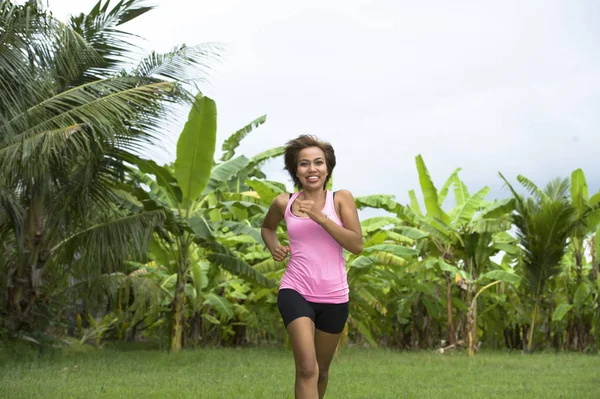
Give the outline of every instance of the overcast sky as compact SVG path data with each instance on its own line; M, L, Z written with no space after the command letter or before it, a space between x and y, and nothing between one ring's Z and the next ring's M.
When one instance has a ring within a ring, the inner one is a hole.
M201 90L217 101L219 146L226 137L258 116L267 114L267 122L245 139L239 153L249 156L281 144L302 133L314 134L333 143L338 158L333 187L349 189L356 195L393 194L400 203L408 203L408 189L420 192L414 156L422 154L438 190L456 167L464 169L460 175L472 193L487 185L493 189L488 199L508 197L509 193L498 176L499 170L517 186L516 175L523 174L541 186L556 176L568 176L575 168L584 168L591 194L600 189L600 50L600 0L505 0L501 1L389 0L306 0L299 2L276 0L154 0L156 8L125 27L146 39L145 47L162 52L182 43L222 42L225 46L223 61L211 74L211 82ZM58 17L90 10L96 1L44 0ZM159 163L174 160L178 129L164 137L163 149L156 151ZM291 185L283 170L283 160L276 160L265 167L268 177Z

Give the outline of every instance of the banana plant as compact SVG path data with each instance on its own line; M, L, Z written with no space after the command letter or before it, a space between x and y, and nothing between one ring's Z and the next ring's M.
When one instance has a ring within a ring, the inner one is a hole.
M378 346L378 341L376 337L385 335L387 326L389 295L395 285L403 274L403 268L415 260L418 252L415 248L415 243L426 234L409 226L401 219L405 208L396 202L394 196L388 195L371 195L354 198L358 210L369 208L387 211L391 216L379 216L366 219L361 221L361 228L363 235L364 248L360 255L346 254L346 260L348 280L352 300L348 324L350 328L345 330L345 334L355 334L355 339L362 335L371 346Z
M591 234L595 232L596 228L600 223L600 192L590 198L588 195L588 187L586 179L582 169L576 169L571 173L570 186L570 201L575 213L576 225L569 240L569 247L575 259L577 274L577 282L581 284L582 276L582 263L584 255L584 246L586 238Z
M388 311L386 304L388 294L395 283L403 273L402 269L408 264L416 259L418 252L414 247L415 242L426 234L406 226L401 219L394 217L380 216L361 221L364 245L363 251L358 255L346 253L346 260L349 286L352 299L349 325L355 329L373 346L378 346L375 336L380 336L384 327L377 322L384 319ZM364 198L357 197L356 201L359 205L364 202Z
M594 234L600 226L600 192L589 198L588 193L588 186L584 173L580 168L571 172L570 187L570 204L573 209L575 222L568 241L567 257L562 259L566 269L563 275L567 286L568 300L555 310L552 321L559 322L568 315L570 327L570 334L576 345L585 346L585 338L590 328L591 320L585 321L585 310L590 306L581 306L587 297L591 297L597 291L596 282L593 275L593 263L591 276L583 274L583 270L586 263L585 254L585 244L590 236ZM572 278L569 265L574 265L575 279ZM565 187L560 193L563 197L567 196Z
M263 275L255 271L245 262L237 257L227 248L219 244L214 237L214 227L209 223L210 213L215 210L208 205L216 202L214 191L221 182L229 180L241 168L248 168L250 161L242 157L234 158L215 166L213 160L216 143L216 123L217 117L215 101L199 94L191 109L186 123L177 143L177 157L172 168L158 165L154 162L130 156L130 162L136 165L139 171L132 170L132 174L137 177L137 183L129 190L143 205L147 209L161 209L167 215L164 227L158 229L153 244L153 253L168 265L173 265L176 276L176 283L172 306L170 350L177 351L181 349L184 323L184 306L185 288L192 263L191 257L199 244L206 249L206 258L213 263L219 265L229 271L266 286L271 284ZM155 181L148 179L148 174L155 175Z
M477 287L483 284L486 284L484 286L476 291L469 304L469 309L467 317L467 330L467 352L470 357L475 355L478 340L477 331L477 299L486 290L502 282L518 286L522 278L516 274L513 270L508 268L504 270L500 269L492 270L483 274L475 281L471 283L473 287ZM492 283L488 281L492 279Z
M489 191L487 187L472 196L458 176L459 168L453 172L439 192L435 188L422 158L418 155L416 162L425 203L426 212L422 211L414 191L408 192L411 199L409 206L405 207L396 203L393 197L382 195L356 198L358 209L369 207L385 210L395 216L385 216L368 219L361 223L365 237L365 249L361 255L349 260L349 276L351 288L364 278L370 279L369 272L382 268L396 278L387 280L397 282L403 272L415 272L422 269L425 274L435 270L444 276L446 288L445 298L437 298L446 305L447 320L450 343L455 343L454 323L452 319L454 298L452 294L452 287L456 280L467 292L467 309L476 313L476 303L473 299L477 292L477 287L480 282L479 276L482 272L498 267L489 259L501 250L516 252L513 243L506 239L505 232L510 226L509 214L513 206L512 200L486 202L485 197ZM385 311L385 296L392 288L389 284L382 290L369 279L370 284L361 285L362 289L355 292L353 298L358 298L367 310L354 313L365 315L362 324L356 325L371 344L375 341L367 326L367 318L372 317L373 309ZM453 186L456 207L447 214L442 208L443 202ZM437 304L424 296L418 296L418 300L426 304L427 310L437 314ZM476 318L467 314L468 331L476 331ZM423 288L424 292L428 292L423 284L417 282L414 286ZM418 262L417 255L424 259ZM372 256L376 250L378 256ZM473 340L471 347L476 346Z
M405 218L411 225L428 234L428 245L424 247L421 254L426 260L423 264L429 267L434 266L445 277L448 337L450 344L456 344L456 336L453 318L453 301L452 288L454 281L464 281L467 298L467 303L471 302L477 290L477 283L479 275L492 266L489 258L502 249L494 245L494 236L510 228L510 212L514 207L512 199L488 202L485 198L489 192L489 187L484 187L471 196L466 186L459 177L460 168L455 170L446 181L439 193L432 180L422 157L418 155L415 159L426 212L422 211L414 191L409 191L410 205L404 210ZM448 214L443 210L442 206L451 187L454 191L455 206ZM467 330L473 330L472 324Z
M192 280L199 262L192 259L198 252L202 260L264 287L272 287L273 283L244 260L234 248L225 244L223 240L231 234L245 239L254 240L256 245L263 244L257 226L248 215L266 212L266 208L245 193L255 183L249 178L261 175L260 167L263 162L282 153L282 148L271 149L249 159L243 156L234 157L237 146L246 135L265 121L265 116L257 119L235 133L223 144L223 155L220 163L214 163L216 132L216 106L212 100L199 94L177 144L177 158L173 166L159 166L153 162L132 157L131 161L139 169L131 171L138 183L131 192L148 208L162 208L167 216L164 228L158 229L153 241L151 252L157 261L166 266L171 266L176 277L171 326L170 350L177 351L181 348L185 315L184 302L186 282Z

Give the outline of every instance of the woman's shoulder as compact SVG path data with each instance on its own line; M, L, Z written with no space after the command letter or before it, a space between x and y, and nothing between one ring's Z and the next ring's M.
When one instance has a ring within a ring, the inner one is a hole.
M355 202L354 198L352 194L349 190L342 189L334 192L333 201L335 206L339 209L346 207L351 207L355 206Z
M289 193L285 192L285 193L278 194L273 201L272 204L278 208L282 210L286 210L285 209L292 195L293 194Z
M349 190L343 189L335 191L334 190L334 194L336 198L345 199L353 199L354 198L352 194Z

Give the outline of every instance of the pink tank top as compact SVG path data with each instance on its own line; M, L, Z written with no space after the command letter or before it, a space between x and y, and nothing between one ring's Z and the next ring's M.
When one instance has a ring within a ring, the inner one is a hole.
M319 303L346 303L349 299L345 262L341 245L335 241L325 229L308 217L301 217L294 215L291 211L291 205L301 193L297 192L289 199L284 215L288 232L291 253L287 268L281 281L280 289L293 289L302 295L307 301ZM322 212L338 225L343 226L335 211L333 196L333 192L327 190L325 207Z

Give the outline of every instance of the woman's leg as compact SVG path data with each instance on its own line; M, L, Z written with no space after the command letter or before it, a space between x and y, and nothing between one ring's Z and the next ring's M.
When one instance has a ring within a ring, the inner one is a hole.
M316 399L320 396L317 387L319 373L319 369L315 349L315 331L313 321L308 317L299 317L288 324L287 329L291 340L294 356L296 369L295 390L295 399Z
M319 399L324 397L328 382L328 373L331 362L342 334L333 334L321 331L316 328L315 333L314 342L318 367L318 389Z

